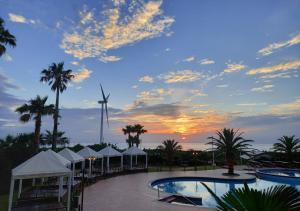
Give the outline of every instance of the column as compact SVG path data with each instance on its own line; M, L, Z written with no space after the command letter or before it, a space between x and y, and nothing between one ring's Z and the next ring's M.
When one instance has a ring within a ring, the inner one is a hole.
M9 200L8 211L11 211L12 207L12 203L14 190L14 182L15 182L13 178L12 176L10 186Z

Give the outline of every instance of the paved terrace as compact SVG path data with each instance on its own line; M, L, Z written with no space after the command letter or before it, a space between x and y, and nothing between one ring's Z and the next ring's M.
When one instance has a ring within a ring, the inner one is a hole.
M200 211L216 210L211 208L207 208L177 205L167 203L158 201L157 190L152 189L149 185L151 182L157 179L169 177L203 177L229 179L239 179L246 180L255 178L255 176L247 174L245 171L235 171L241 176L229 177L221 174L228 170L222 169L216 169L218 170L196 171L185 171L164 172L142 173L120 176L98 181L97 183L85 188L84 197L84 210L89 211L138 211L162 211L167 210L178 211L180 210L191 211L195 210ZM161 193L162 198L171 194Z

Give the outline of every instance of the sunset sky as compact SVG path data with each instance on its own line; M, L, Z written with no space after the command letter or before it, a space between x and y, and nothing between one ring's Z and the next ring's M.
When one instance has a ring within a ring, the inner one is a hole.
M113 143L125 143L125 138L120 129L127 124L141 123L148 130L148 134L141 137L145 146L155 146L164 139L173 138L183 143L205 143L207 137L223 127L233 127L245 132L245 137L255 140L256 144L273 144L281 135L295 135L300 138L300 12L300 1L280 0L249 1L185 0L164 0L159 1L125 0L90 1L58 0L48 1L0 0L0 15L5 21L5 26L17 39L17 46L13 48L8 47L6 54L0 58L0 137L21 132L29 132L34 130L34 122L24 124L18 121L18 115L14 112L15 108L38 94L42 96L49 96L48 103L54 103L55 95L47 85L39 82L40 72L54 62L65 61L65 69L73 69L75 78L68 88L61 96L61 117L59 129L66 132L72 143L90 144L99 142L100 114L100 105L96 103L101 97L99 82L103 85L105 93L110 93L109 105L110 126L104 128L105 141ZM53 122L49 117L43 119L42 130L52 130Z

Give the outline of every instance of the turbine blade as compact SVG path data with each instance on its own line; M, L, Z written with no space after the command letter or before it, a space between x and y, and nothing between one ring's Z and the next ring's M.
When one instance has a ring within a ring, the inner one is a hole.
M108 127L109 127L108 114L107 103L105 103L105 107L107 120Z
M109 93L106 98L106 101L108 101L110 94L111 93Z
M105 95L101 84L100 85L103 99L104 102L106 98L105 99Z

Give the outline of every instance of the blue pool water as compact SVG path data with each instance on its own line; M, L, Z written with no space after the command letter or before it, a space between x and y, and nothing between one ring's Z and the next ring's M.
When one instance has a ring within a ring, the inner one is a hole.
M216 181L207 180L198 178L170 178L168 179L158 180L152 183L153 188L157 189L159 185L159 190L165 192L174 194L178 194L186 196L197 197L201 197L202 199L203 206L208 207L216 207L216 202L210 194L206 189L200 182L203 182L214 191L216 195L221 196L227 192L231 189L243 187L243 183L241 182L220 180ZM294 186L300 191L300 183L281 183L273 181L269 181L256 178L258 179L247 182L250 188L254 188L259 190L267 188L276 185L282 185L282 184Z

